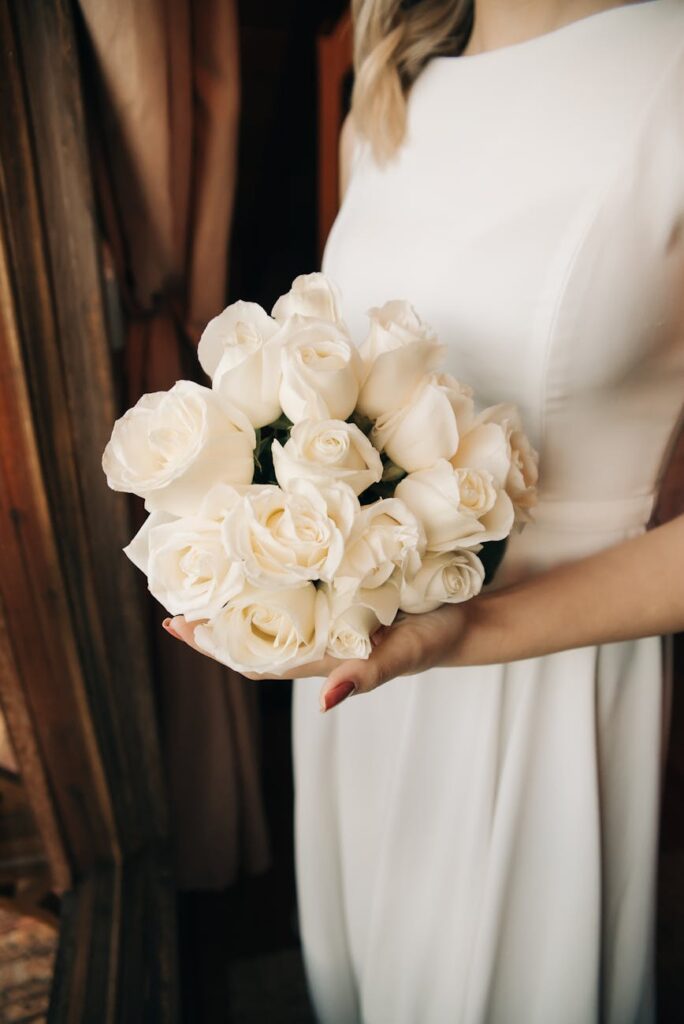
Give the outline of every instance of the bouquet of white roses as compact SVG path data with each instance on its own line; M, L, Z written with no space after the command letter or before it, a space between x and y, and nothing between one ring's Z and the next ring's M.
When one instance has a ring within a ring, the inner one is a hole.
M483 585L488 554L498 554L515 524L521 529L537 499L538 456L525 437L516 407L506 402L475 413L473 389L438 369L446 350L407 301L393 300L368 310L369 329L362 346L355 348L342 317L339 289L321 273L298 276L268 315L257 303L237 301L208 323L198 346L199 363L211 379L211 388L181 379L168 391L145 395L116 422L102 459L110 488L143 496L149 517L124 552L147 576L149 590L169 612L196 623L195 642L204 651L237 671L277 675L327 654L340 658L368 658L374 629L392 623L398 612L419 613L476 596Z

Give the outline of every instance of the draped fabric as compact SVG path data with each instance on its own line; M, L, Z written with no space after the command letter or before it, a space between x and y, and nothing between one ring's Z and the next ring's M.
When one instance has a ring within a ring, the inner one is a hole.
M497 589L612 546L646 531L684 414L684 234L684 7L676 0L661 0L606 9L524 42L466 57L433 56L414 83L408 101L406 142L394 162L379 168L365 140L355 147L348 187L320 264L341 289L343 319L358 342L368 329L363 312L386 296L406 296L447 346L446 369L473 387L480 406L514 401L540 459L540 501L523 533L512 533L493 587ZM669 636L664 673L662 638L648 635L499 664L437 668L396 680L321 717L312 680L295 680L293 690L296 867L300 932L312 997L320 1024L444 1024L648 1023L654 1020L653 941L661 774L671 691Z
M234 0L116 0L79 0L84 32L86 94L91 110L93 165L107 246L114 264L125 315L125 369L128 405L146 392L167 389L180 377L198 377L195 348L204 324L225 306L228 249L235 191L239 89L237 21ZM158 626L163 611L156 605L153 620L159 670L162 729L176 841L178 884L183 888L220 888L234 881L240 871L255 873L268 868L270 857L260 786L256 689L240 676L172 641Z

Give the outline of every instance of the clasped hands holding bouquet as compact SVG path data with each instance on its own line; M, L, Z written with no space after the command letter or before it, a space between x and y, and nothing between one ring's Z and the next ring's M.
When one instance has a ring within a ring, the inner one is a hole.
M490 556L515 528L522 529L537 501L538 457L524 433L516 406L504 402L475 413L473 389L438 369L446 348L406 300L392 300L368 310L370 328L360 348L355 347L342 316L340 291L321 273L296 277L289 292L277 299L270 316L256 303L237 301L207 324L197 354L212 388L180 380L169 391L145 395L117 421L102 459L110 488L143 496L149 516L124 552L147 576L149 590L174 617L164 625L197 650L255 680L327 675L325 708L352 691L365 692L394 676L453 662L472 599L481 593Z
M398 676L414 674L433 667L454 664L460 639L468 623L467 605L445 605L431 612L415 615L399 615L390 627L380 626L371 636L372 651L367 658L344 660L328 655L319 660L301 665L289 671L283 678L327 677L320 695L321 711L329 710L353 693L367 693ZM194 641L195 623L189 623L181 616L164 620L164 628L173 636L183 641L200 653L205 653ZM243 672L249 680L273 680L273 675Z

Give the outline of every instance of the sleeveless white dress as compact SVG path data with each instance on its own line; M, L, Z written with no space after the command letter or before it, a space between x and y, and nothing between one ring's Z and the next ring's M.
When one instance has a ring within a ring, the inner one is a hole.
M643 533L684 407L684 326L679 294L684 268L684 2L646 0L591 15L532 40L477 55L431 58L408 97L408 137L397 161L380 170L364 142L356 147L350 184L326 245L322 268L342 288L344 316L358 344L366 331L365 310L393 298L407 298L449 345L449 372L472 385L482 404L517 402L540 459L541 498L535 522L511 538L496 587ZM311 996L320 1021L329 1024L629 1024L653 1020L654 891L661 766L667 718L670 644L650 637L496 665L430 670L344 702L325 716L317 709L321 679L295 681L293 701L296 864L300 929Z

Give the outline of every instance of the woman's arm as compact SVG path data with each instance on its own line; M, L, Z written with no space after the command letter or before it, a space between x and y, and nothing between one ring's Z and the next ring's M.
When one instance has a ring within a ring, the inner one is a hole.
M470 602L443 606L428 614L404 616L376 634L370 659L341 662L328 657L317 663L301 666L292 676L328 675L321 692L321 709L328 710L351 692L368 692L397 676L415 674L430 668L505 663L568 649L684 630L684 514L635 538L497 590L484 592ZM172 634L194 646L194 626L177 617L164 623Z
M684 630L684 514L635 538L497 590L485 592L465 604L446 606L425 615L407 616L380 633L370 660L340 663L332 670L322 691L322 705L333 706L328 697L336 687L341 700L353 683L357 692L367 692L398 675L415 673L428 668L503 663L552 653L567 649Z
M639 536L583 558L556 567L522 582L481 595L473 601L469 627L458 642L450 664L478 664L507 662L551 653L572 648L684 630L684 514L680 516Z

